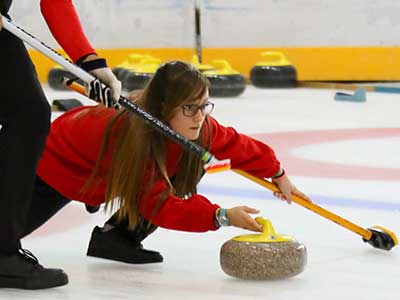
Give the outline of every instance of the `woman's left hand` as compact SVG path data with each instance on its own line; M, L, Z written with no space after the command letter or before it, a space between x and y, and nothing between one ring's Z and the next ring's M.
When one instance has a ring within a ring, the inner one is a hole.
M305 200L311 202L312 202L310 198L299 190L297 188L290 180L286 174L278 178L272 179L272 182L276 184L278 187L280 191L276 192L273 193L275 197L276 197L291 204L292 200L292 194L299 196Z

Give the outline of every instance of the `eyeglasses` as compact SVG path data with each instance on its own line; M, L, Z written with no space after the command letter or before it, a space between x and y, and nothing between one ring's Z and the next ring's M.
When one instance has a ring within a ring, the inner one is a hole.
M190 104L185 104L181 105L184 116L189 117L193 117L200 109L203 115L207 115L211 114L214 108L214 103L210 102L206 102L206 103L202 105Z

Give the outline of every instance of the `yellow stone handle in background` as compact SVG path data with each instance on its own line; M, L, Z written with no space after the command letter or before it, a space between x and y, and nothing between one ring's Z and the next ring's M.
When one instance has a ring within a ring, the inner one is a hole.
M265 51L267 52L262 52L261 55L262 56L264 60L260 62L257 63L256 66L288 66L292 64L290 62L282 52L274 51Z

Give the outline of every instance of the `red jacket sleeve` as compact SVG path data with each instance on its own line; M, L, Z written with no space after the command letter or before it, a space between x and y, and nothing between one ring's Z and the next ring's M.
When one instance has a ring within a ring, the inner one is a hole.
M193 232L205 232L211 230L216 230L217 228L214 224L214 218L215 210L220 206L210 203L210 201L202 196L197 194L185 199L180 198L173 195L168 195L158 211L154 215L153 211L157 204L160 194L166 189L166 182L161 179L156 181L151 190L144 197L140 204L140 212L143 216L145 218L158 226L169 229Z
M246 171L257 177L270 178L278 172L280 167L280 163L276 157L274 152L271 147L261 142L243 134L240 134L231 127L225 127L219 124L216 120L211 117L208 117L211 127L212 133L212 139L210 152L218 159L231 159L231 165L233 169L238 169Z
M95 51L90 44L83 30L78 16L74 6L71 0L41 0L40 4L42 14L48 25L50 30L57 41L73 61L75 62L82 57L89 54L95 53Z

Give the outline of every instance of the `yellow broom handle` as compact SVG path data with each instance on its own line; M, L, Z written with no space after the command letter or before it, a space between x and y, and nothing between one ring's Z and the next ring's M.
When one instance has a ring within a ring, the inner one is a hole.
M64 85L72 90L73 90L81 94L82 95L87 97L87 94L85 89L84 86L83 86L79 84L74 81L69 81L68 79L64 79Z
M358 234L367 240L370 240L372 236L371 232L343 218L315 204L306 200L299 196L292 194L292 200L298 204L342 226ZM248 173L244 171L236 169L231 170L262 186L274 192L279 191L279 188L273 183L265 179L259 178Z

